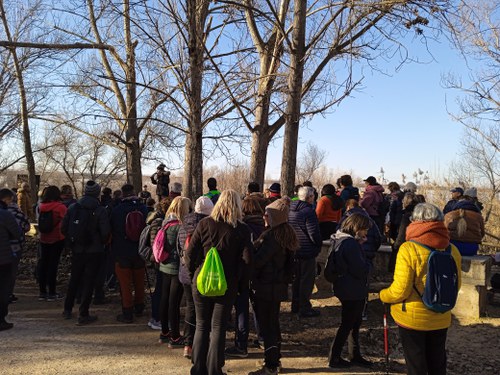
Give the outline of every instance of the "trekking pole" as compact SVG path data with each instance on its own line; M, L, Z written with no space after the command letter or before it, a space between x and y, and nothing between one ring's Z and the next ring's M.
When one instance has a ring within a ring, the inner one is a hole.
M388 332L387 315L388 305L384 303L383 325L384 333L384 350L385 358L386 370L386 374L389 374L389 353L388 336Z

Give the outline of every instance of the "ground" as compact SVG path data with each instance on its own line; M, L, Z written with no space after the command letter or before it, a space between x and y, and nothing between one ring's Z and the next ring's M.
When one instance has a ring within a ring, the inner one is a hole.
M130 325L118 323L114 318L120 311L119 294L110 294L112 303L91 307L92 313L98 314L99 320L91 325L79 327L75 325L75 320L62 320L63 301L49 302L38 302L36 285L29 271L33 261L24 261L24 269L15 291L20 301L11 305L8 320L16 325L13 330L0 332L1 349L0 354L0 374L103 374L144 373L189 374L190 361L182 357L182 349L170 349L157 343L159 332L147 328L148 313ZM383 308L376 293L371 293L368 319L363 325L361 335L362 352L376 364L369 370L358 367L340 371L334 371L327 368L327 356L329 347L339 323L340 311L339 301L328 292L316 292L312 303L321 310L321 317L298 320L290 311L289 303L283 303L281 319L283 335L283 373L298 374L325 374L329 373L360 374L386 374L383 340ZM498 374L500 367L500 306L489 305L488 316L476 321L461 321L454 319L448 335L448 373L460 375L479 374ZM251 347L248 358L226 360L225 371L229 374L246 374L256 368L256 363L264 357L261 349ZM397 338L397 329L393 321L389 320L390 374L405 374L404 360ZM60 290L64 291L67 275L62 271ZM227 332L227 345L231 343L235 333ZM252 332L250 342L255 338Z

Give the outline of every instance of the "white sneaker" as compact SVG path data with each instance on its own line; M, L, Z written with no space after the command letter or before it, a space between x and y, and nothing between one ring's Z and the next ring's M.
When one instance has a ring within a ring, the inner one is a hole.
M162 328L161 322L159 321L157 321L152 318L148 321L148 325L151 329L156 330L161 330Z

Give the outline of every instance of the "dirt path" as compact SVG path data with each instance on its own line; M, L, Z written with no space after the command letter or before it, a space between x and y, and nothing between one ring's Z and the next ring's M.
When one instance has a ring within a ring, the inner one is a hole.
M119 297L115 294L111 304L92 307L92 312L99 316L99 321L88 326L77 327L74 320L63 320L61 316L63 302L39 302L36 298L37 294L33 282L20 282L16 292L20 302L11 305L9 320L15 324L14 329L0 333L0 374L153 374L157 373L172 374L189 374L190 362L182 356L182 349L171 349L157 344L158 332L150 330L146 325L148 317L137 318L137 323L128 325L115 322L115 316L119 311ZM284 373L303 374L325 374L335 372L326 368L328 348L339 322L340 308L336 299L316 294L314 304L321 308L322 317L309 320L299 320L289 312L288 304L283 305L282 328L284 333L283 358ZM500 368L499 349L500 345L500 307L492 307L490 312L492 316L476 322L455 322L450 330L448 343L449 355L449 374L497 374ZM341 370L336 373L362 374L385 373L381 321L382 307L377 299L370 302L370 314L361 334L363 349L368 358L378 363L369 371L354 367L347 372ZM249 357L245 359L227 360L225 370L230 374L246 374L256 368L256 362L264 357L262 351L251 347ZM391 337L391 374L403 374L405 370L401 349L397 343L396 328L392 322ZM229 344L234 334L230 332L227 337Z

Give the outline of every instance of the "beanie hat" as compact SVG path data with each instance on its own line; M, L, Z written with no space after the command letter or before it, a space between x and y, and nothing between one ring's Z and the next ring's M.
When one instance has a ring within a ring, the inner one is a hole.
M412 182L408 182L404 187L403 191L406 192L410 192L415 193L417 189L417 185L416 184Z
M89 196L91 196L97 198L99 197L101 192L101 188L99 184L94 181L90 180L85 184L84 193L84 195Z
M172 185L171 191L174 193L176 193L180 194L182 191L182 184L177 182L174 182Z
M265 207L265 212L269 220L269 223L272 229L284 223L288 222L288 218L290 201L288 197L279 199L270 204Z
M477 189L474 187L473 187L466 190L465 191L463 195L473 198L477 198Z
M195 210L194 208L195 213L203 214L209 216L211 213L214 207L214 205L210 198L206 196L200 196L196 201L195 206Z
M269 190L270 192L275 193L280 193L281 191L281 187L279 183L274 183L270 185Z

